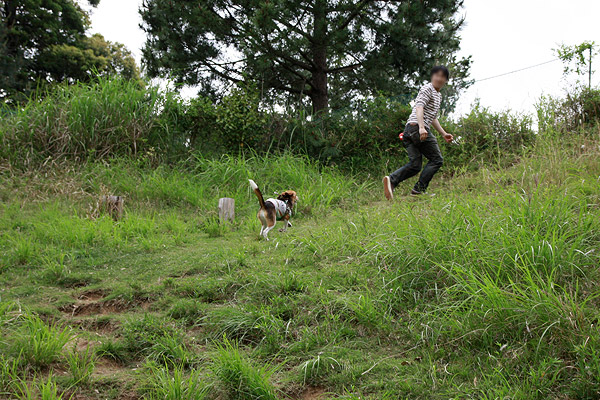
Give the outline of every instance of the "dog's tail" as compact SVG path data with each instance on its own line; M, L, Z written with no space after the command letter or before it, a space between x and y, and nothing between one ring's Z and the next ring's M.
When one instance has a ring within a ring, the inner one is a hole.
M262 194L256 183L252 180L250 179L249 181L250 185L257 197L259 201L261 208L265 208L265 202Z

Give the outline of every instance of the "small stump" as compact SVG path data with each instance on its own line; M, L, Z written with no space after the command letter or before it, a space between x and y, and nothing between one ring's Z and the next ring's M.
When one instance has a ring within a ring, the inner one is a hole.
M116 221L122 218L123 212L124 197L122 196L103 195L99 197L97 210L98 214L108 214Z
M219 200L218 207L219 219L221 223L226 222L224 221L233 222L235 215L235 210L234 212L235 204L235 200L232 198L220 198Z

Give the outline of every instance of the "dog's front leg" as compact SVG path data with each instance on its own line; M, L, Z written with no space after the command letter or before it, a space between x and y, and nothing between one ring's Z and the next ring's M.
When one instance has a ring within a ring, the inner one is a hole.
M289 220L290 219L285 219L284 222L284 227L280 229L280 232L287 232L288 225L289 226L291 226L291 224Z

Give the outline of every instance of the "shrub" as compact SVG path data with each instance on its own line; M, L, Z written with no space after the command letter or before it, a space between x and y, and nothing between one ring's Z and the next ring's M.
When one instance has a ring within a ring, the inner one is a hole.
M551 130L559 132L567 132L576 131L587 126L596 126L600 121L600 89L596 88L592 89L584 87L574 88L565 98L557 98L550 96L542 96L540 100L536 105L540 131L547 131Z
M258 90L250 86L236 86L218 102L203 96L189 101L170 91L162 92L151 86L145 88L136 83L118 78L99 78L91 84L58 85L41 100L33 99L21 110L4 110L7 117L0 120L0 157L16 166L38 165L47 158L81 160L107 159L118 157L135 157L138 164L155 167L160 162L184 161L192 154L208 159L218 155L264 155L272 152L302 154L323 164L334 164L350 170L387 171L386 162L391 158L405 158L405 153L398 137L411 111L406 98L391 98L380 96L367 100L360 100L350 107L315 117L302 112L290 111L286 114L267 110ZM476 165L487 160L521 153L523 148L532 144L534 137L529 117L506 112L495 113L476 104L471 114L455 122L447 121L458 138L458 145L447 147L444 152L450 164L456 167ZM587 122L598 120L598 91L584 91L578 96L565 102L563 115L556 120ZM25 247L19 258L26 260L28 255Z
M455 136L455 142L449 145L443 145L443 154L446 161L445 165L454 169L475 169L484 164L501 163L506 160L511 161L517 156L521 155L535 143L536 136L532 126L533 121L530 116L513 113L509 111L495 112L476 103L470 113L454 121L447 119L441 123L447 131Z
M371 100L360 102L354 107L336 111L313 120L302 114L297 117L284 117L280 125L284 127L281 133L273 139L274 147L281 149L290 149L295 152L303 153L324 163L337 164L349 169L368 169L382 164L382 153L386 157L403 156L402 145L398 138L398 134L402 131L412 109L399 100L382 97L377 97Z

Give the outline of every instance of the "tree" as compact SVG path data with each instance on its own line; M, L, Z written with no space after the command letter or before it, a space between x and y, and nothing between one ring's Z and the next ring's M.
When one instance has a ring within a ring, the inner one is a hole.
M51 79L58 82L69 81L87 81L93 76L113 75L118 74L129 80L140 80L140 72L131 53L123 44L106 41L101 34L95 34L90 37L81 37L75 45L64 44L51 46L43 55L41 61Z
M122 45L106 42L99 34L86 38L85 33L90 24L88 15L75 0L0 0L0 98L12 97L18 94L27 94L41 84L56 81L89 79L96 70L107 73L111 71L128 74L134 78L139 76L134 60ZM87 0L94 7L100 0Z
M379 92L394 94L412 92L427 76L434 63L454 64L459 70L454 74L455 90L465 85L471 59L457 59L455 55L460 45L459 31L464 19L457 17L463 0L209 0L190 1L182 0L145 0L140 10L148 37L142 54L149 76L173 76L179 84L201 85L203 91L214 93L226 83L248 80L258 83L266 93L275 97L285 93L301 100L308 97L315 112L324 111L330 104L342 106L358 95L367 96Z
M585 41L580 44L571 46L562 44L560 47L554 50L558 57L563 63L565 76L573 72L580 76L587 73L588 77L588 85L591 90L593 72L591 63L594 56L598 54L598 47L594 41Z

